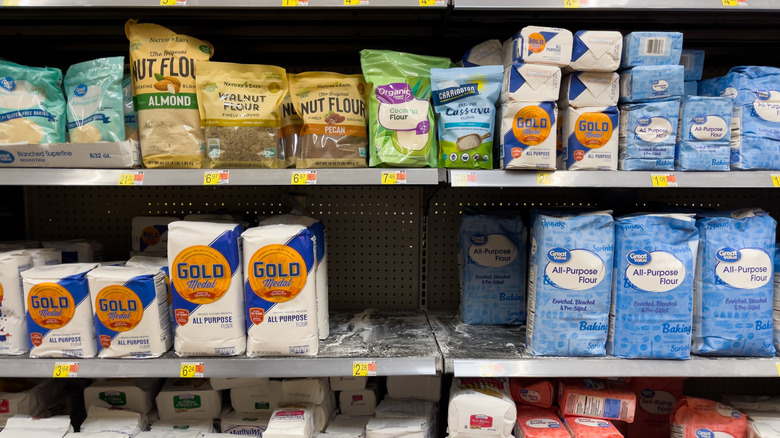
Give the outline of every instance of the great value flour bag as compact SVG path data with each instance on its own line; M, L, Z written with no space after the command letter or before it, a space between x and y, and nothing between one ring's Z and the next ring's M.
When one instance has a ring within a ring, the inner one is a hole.
M518 405L517 410L517 419L514 434L516 438L571 438L571 436L556 413L547 409L535 408L531 408Z
M731 356L774 356L773 335L773 319L774 283L773 272L776 228L777 222L762 210L754 209L702 214L696 223L701 234L694 287L694 326L692 352L699 354Z
M28 335L25 313L25 304L21 273L33 267L32 258L28 255L16 252L5 252L0 254L0 355L21 355L28 352L30 348L30 341Z
M117 142L125 140L125 128L122 89L122 82L124 63L124 57L120 56L87 61L72 65L65 74L64 83L68 102L67 125L71 143Z
M107 266L95 269L87 274L91 299L93 304L94 318L99 350L98 357L131 357L135 358L158 357L168 351L172 344L165 275L162 271L128 267Z
M87 358L96 356L97 349L89 291L86 276L87 272L97 267L95 263L76 263L33 268L22 272L28 330L32 346L30 357L74 357Z
M623 436L610 421L584 417L564 417L563 422L573 438L623 438Z
M609 420L618 420L630 423L634 421L636 405L636 396L628 385L622 382L599 379L561 379L559 383L558 402L562 415L586 417Z
M459 233L459 243L461 271L461 320L467 324L521 324L526 320L525 303L525 266L527 233L521 219L515 214L498 212L491 214L463 214Z
M671 426L671 438L745 438L748 428L746 416L729 406L705 399L690 397L684 397L675 406L670 418Z
M28 67L6 61L0 60L0 144L17 143L41 144L48 143L61 143L65 142L66 104L61 88L63 76L60 69Z
M528 317L526 341L526 349L534 355L565 356L605 356L611 291L614 242L613 220L610 211L589 212L577 214L543 211L536 215L533 226L530 250L528 288Z
M316 355L318 351L317 304L316 293L316 256L314 234L302 225L266 225L249 229L242 234L244 258L247 342L247 355L252 356L279 356Z
M548 380L543 380L519 378L511 378L510 383L510 393L513 399L516 403L543 408L550 408L555 398L555 393L553 384Z
M171 296L175 326L174 349L179 356L229 356L243 354L246 348L246 333L242 287L243 271L241 260L242 253L239 238L242 228L238 224L183 221L169 223L168 232L169 237L168 246Z
M618 218L616 222L613 284L607 352L617 357L633 358L688 359L690 354L695 259L699 241L699 234L692 214L638 214Z
M629 436L637 438L645 438L668 437L670 433L669 415L679 399L683 397L685 379L681 378L633 378L630 383L637 396L637 405L634 422L628 425Z
M500 378L455 378L452 385L448 410L448 424L450 438L457 438L477 436L490 436L500 438L507 438L511 436L517 416L517 410L509 394L507 380Z

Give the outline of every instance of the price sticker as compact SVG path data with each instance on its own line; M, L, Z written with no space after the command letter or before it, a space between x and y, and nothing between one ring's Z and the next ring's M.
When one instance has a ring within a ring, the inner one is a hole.
M555 182L555 178L553 173L551 172L538 172L537 175L537 185L553 185Z
M480 364L480 377L498 377L503 376L504 370L503 363L489 363L487 364Z
M21 0L3 0L3 6L20 6Z
M365 5L369 5L369 0L344 0L344 5L347 6Z
M477 176L476 172L470 172L468 173L459 173L455 174L452 182L452 186L458 187L477 186Z
M139 171L134 173L125 173L120 175L118 182L118 186L126 186L143 185L144 175L144 171Z
M204 185L220 185L229 183L229 171L225 170L224 171L212 172L206 172L204 175Z
M388 172L384 171L381 174L381 184L385 185L406 184L407 180L406 171L392 171Z
M563 4L564 8L579 8L581 7L580 2L580 0L563 0Z
M651 177L652 187L677 187L677 183L676 178L674 174L652 174Z
M419 0L419 5L422 7L430 6L434 6L444 4L444 0Z
M778 373L778 376L780 376L780 362L779 362L774 365L776 365L776 369Z
M305 172L292 172L291 177L291 185L311 185L317 183L317 171L307 171Z
M308 0L282 0L282 6L288 6L292 7L301 6L308 6Z
M78 377L78 373L79 365L77 362L56 362L54 367L53 374L53 378L73 378Z
M738 6L738 1L736 0L720 0L722 1L722 5L728 7L734 7Z
M774 187L780 187L780 175L778 174L772 174L770 176Z
M375 361L369 362L362 362L355 361L353 364L353 376L365 377L366 376L377 376L377 365Z
M204 366L203 362L182 362L180 370L180 378L204 378Z
M160 0L160 6L186 6L186 0Z

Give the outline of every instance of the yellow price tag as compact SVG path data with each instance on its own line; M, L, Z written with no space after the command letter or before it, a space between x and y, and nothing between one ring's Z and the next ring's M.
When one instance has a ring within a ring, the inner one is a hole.
M652 174L651 177L652 187L677 187L677 183L676 178L674 174Z
M780 187L780 175L776 174L775 174L770 175L774 187Z
M72 378L78 376L78 372L79 364L74 362L56 362L54 367L53 374L54 378Z
M163 6L185 6L186 4L186 0L160 0L160 5Z
M353 376L365 377L366 376L377 376L377 366L376 362L359 362L355 361L353 364Z
M563 0L563 4L564 8L580 8L580 0Z
M780 375L780 363L776 363L776 367L779 377Z
M306 172L292 172L291 177L291 185L305 185L316 184L317 180L317 175L316 171L308 171Z
M182 362L180 370L180 378L204 378L204 364L201 362Z
M738 6L738 0L721 0L724 7L725 6L730 7L734 7Z
M550 172L538 172L537 175L537 185L550 185L554 184L554 174Z
M381 184L385 185L406 184L406 171L391 171L387 172L383 171L381 174Z
M204 175L204 185L214 185L229 184L229 171L225 170L226 171L212 172L206 172Z
M308 4L308 0L282 0L282 6L289 6L293 7L298 6L307 6Z
M491 363L487 364L480 364L480 377L498 377L502 376L504 372L504 368L503 363Z
M140 171L139 172L131 173L121 174L118 181L118 186L125 186L142 185L144 177L144 172Z
M347 6L363 5L367 5L369 4L369 0L344 0L344 5Z
M436 2L436 0L419 0L419 4L421 7L430 6L435 6Z
M21 0L3 0L3 6L20 6L20 4Z

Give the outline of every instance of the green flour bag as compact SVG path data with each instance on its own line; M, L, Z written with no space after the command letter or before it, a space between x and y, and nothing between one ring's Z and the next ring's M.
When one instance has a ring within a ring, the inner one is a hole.
M373 84L369 98L369 111L370 167L437 167L437 148L433 108L430 103L431 92L430 68L448 68L452 66L450 59L383 50L361 50L361 65L366 82Z

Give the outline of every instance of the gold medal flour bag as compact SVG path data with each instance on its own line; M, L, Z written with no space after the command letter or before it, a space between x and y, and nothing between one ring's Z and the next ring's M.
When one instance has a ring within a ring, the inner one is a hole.
M138 24L137 20L129 20L125 26L125 32L130 44L131 75L133 84L135 108L137 112L139 136L144 166L150 168L202 168L204 153L204 136L200 124L195 81L195 61L208 61L213 54L213 48L209 43L184 35L180 35L164 27L153 24Z

